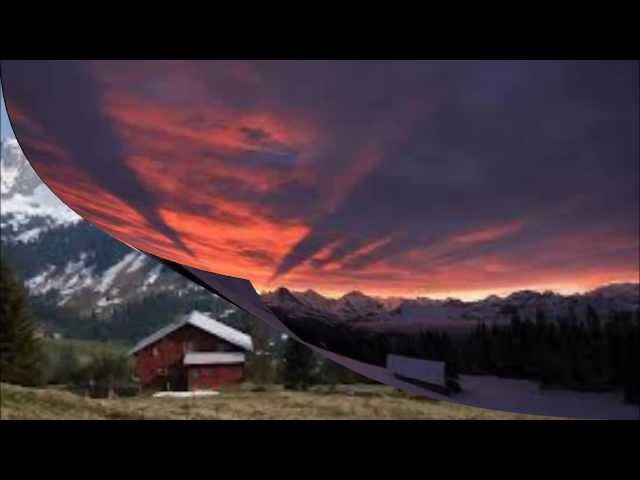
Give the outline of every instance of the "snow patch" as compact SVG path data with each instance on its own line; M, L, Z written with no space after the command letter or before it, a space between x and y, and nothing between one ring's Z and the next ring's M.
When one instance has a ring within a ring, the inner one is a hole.
M44 294L53 287L47 283L47 277L55 270L55 266L49 265L47 268L37 275L25 281L25 285L30 292L36 294Z
M195 390L193 391L165 391L154 393L153 396L155 398L192 398L199 397L214 396L219 395L219 391L199 390Z
M137 253L133 252L128 254L120 261L105 271L98 286L96 286L95 291L101 293L106 293L115 280L118 275L126 268L132 264L135 261Z
M236 312L237 311L233 308L229 308L225 310L219 315L219 318L223 319Z
M14 241L21 243L28 243L32 241L37 241L40 235L46 229L39 227L23 232L16 237Z
M40 184L34 190L32 195L27 196L20 193L17 193L2 201L2 212L3 216L9 214L14 215L8 222L15 228L27 223L34 217L47 217L51 219L52 226L63 226L76 224L83 219L70 209L55 196L44 184Z
M63 305L68 302L71 296L83 289L88 288L96 282L93 272L94 266L87 266L85 262L89 255L86 253L82 253L77 261L69 261L63 269L57 269L54 265L49 265L37 275L27 280L24 284L31 294L36 295L42 295L52 291L57 291L61 298L57 305Z
M126 273L131 273L140 269L146 262L148 258L145 254L141 253L139 253L126 271Z
M2 138L1 143L2 158L0 158L0 166L2 175L0 177L0 194L8 194L15 184L20 174L20 168L15 164L10 164L9 159L14 158L19 158L21 151L18 143L15 138Z
M142 289L144 290L151 285L155 283L159 276L162 269L162 265L160 264L153 268L149 273L144 281Z
M96 306L99 308L103 308L110 305L122 303L122 299L116 297L112 298L104 297L102 297L97 301Z

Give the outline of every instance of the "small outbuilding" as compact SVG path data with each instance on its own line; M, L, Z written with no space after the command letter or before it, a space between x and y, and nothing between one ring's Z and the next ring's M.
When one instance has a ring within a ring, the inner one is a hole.
M129 353L135 357L135 373L143 388L147 390L162 390L175 391L216 389L223 385L243 382L246 378L245 353L254 350L251 337L198 311L194 311L139 341Z
M435 392L447 395L451 394L450 383L447 378L445 362L421 359L392 354L387 354L387 369L391 371L396 378L409 382Z

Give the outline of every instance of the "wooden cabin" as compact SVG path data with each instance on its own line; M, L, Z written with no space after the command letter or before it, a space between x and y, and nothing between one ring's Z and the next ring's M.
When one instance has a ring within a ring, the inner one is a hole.
M139 341L129 353L135 357L135 373L143 389L176 391L217 389L223 385L243 382L246 378L245 353L254 349L251 337L200 312L194 311Z

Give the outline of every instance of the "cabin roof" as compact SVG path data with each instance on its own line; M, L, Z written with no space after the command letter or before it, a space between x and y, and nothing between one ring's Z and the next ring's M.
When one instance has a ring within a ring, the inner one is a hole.
M191 325L241 348L248 351L253 351L253 345L251 337L225 324L213 319L201 312L194 310L189 314L180 318L179 320L162 328L141 340L127 353L134 354L180 328L186 325Z
M245 359L244 353L236 352L190 352L185 355L183 365L220 365L244 363Z

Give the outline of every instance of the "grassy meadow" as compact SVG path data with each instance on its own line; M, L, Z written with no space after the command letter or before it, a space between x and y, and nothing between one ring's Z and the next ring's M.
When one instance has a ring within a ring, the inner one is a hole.
M248 383L238 386L222 389L218 396L185 399L167 398L156 398L146 395L124 398L102 399L91 399L54 387L41 389L16 386L2 383L0 387L1 400L0 419L161 419L174 420L197 419L458 419L462 420L503 419L540 419L540 417L485 410L410 396L386 386L376 385L337 385L333 389L318 386L304 392L284 390L281 386L258 386Z

